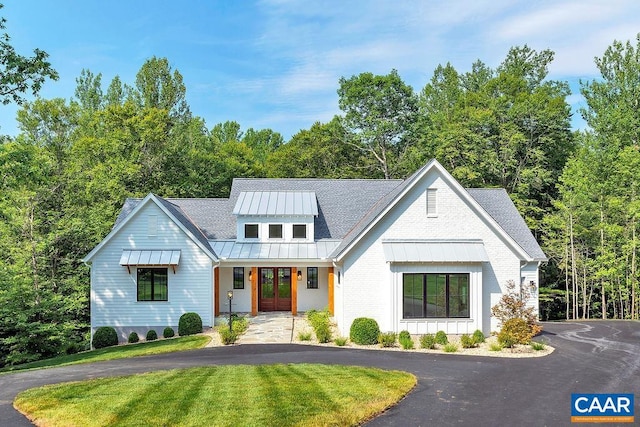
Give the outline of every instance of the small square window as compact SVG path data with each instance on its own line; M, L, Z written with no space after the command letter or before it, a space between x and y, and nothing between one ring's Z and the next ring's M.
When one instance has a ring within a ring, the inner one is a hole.
M307 228L305 224L294 224L293 227L293 238L296 239L306 239L307 237Z
M245 232L245 238L247 239L254 238L258 238L258 224L245 224L244 228Z
M244 267L234 267L233 270L233 289L244 289Z
M318 267L307 267L307 288L310 289L318 289Z
M272 239L282 239L283 235L282 234L282 224L269 224L269 238Z

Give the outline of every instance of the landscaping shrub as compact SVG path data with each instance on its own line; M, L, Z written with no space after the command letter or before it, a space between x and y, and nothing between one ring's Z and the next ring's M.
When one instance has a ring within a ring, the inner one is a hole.
M315 332L318 342L323 343L327 343L331 341L332 337L331 338L331 333L330 326L327 319L327 323L318 323L315 328Z
M398 340L400 340L404 338L411 338L411 334L406 330L404 330L400 332L398 336Z
M393 332L388 332L384 333L380 333L378 337L378 342L381 346L382 347L394 347L396 342L396 334Z
M331 336L330 313L326 310L321 311L313 310L309 310L306 315L309 322L313 328L316 335L317 340L321 343L325 343L330 342L332 338Z
M139 337L137 333L135 332L131 332L128 337L128 343L135 343L139 342Z
M446 343L448 344L444 345L444 351L448 353L458 352L458 348L455 344L451 343Z
M399 337L399 342L402 348L406 350L412 349L414 348L414 344L413 340L409 334L409 336L403 335Z
M544 343L536 342L531 342L531 346L533 350L538 351L544 350L545 349L545 345Z
M237 339L237 334L232 331L227 327L222 327L218 330L223 344L227 345L235 343Z
M310 341L312 337L312 334L309 332L300 332L298 335L298 339L301 341Z
M378 324L374 319L361 317L354 320L350 328L350 340L354 343L362 345L371 345L376 343L380 332Z
M519 318L513 318L506 321L498 334L498 342L505 347L511 348L516 344L528 344L534 336L534 334L530 326L525 319Z
M437 344L444 345L448 344L448 338L445 332L443 331L438 331L435 336L435 341Z
M433 334L425 334L420 338L420 342L421 348L428 349L435 349L436 342L435 337Z
M347 338L343 337L337 337L334 339L334 343L338 346L345 346L347 342Z
M503 348L501 344L499 343L494 343L496 342L492 343L491 343L489 347L489 351L501 351Z
M460 342L463 348L474 348L478 345L477 344L473 337L467 334L463 334L460 338Z
M232 331L238 336L242 335L247 329L249 324L249 321L244 317L237 316L233 321L232 326Z
M175 336L175 334L174 330L170 327L166 327L163 331L163 337L166 338L170 338Z
M149 341L157 340L158 337L156 331L154 330L149 330L146 335L146 340Z
M484 333L480 330L475 330L473 334L473 338L476 343L477 344L484 343L485 341L485 337Z
M528 343L532 337L538 334L543 329L537 322L537 314L534 308L528 305L528 302L531 297L531 293L529 289L526 285L521 285L518 290L514 281L509 281L506 285L506 290L497 304L491 308L492 315L498 319L503 328L506 323L513 319L517 319L524 320L529 330L527 334L531 337L525 342L515 342L524 344ZM515 338L518 341L520 337ZM517 333L523 333L522 331Z
M118 336L116 330L112 327L104 326L98 328L94 334L93 338L92 345L95 349L118 345Z
M202 322L201 318L197 313L193 312L183 313L179 320L178 331L179 336L183 336L197 334L202 332Z

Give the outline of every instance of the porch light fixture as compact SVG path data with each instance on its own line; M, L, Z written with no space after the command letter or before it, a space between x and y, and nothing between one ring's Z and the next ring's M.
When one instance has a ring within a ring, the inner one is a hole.
M232 304L233 294L233 290L228 290L227 295L229 302L229 330L231 333L232 329Z
M248 281L251 282L252 278L252 271L251 269L249 270Z
M299 269L297 271L297 280L300 281L302 280L302 271L303 270Z

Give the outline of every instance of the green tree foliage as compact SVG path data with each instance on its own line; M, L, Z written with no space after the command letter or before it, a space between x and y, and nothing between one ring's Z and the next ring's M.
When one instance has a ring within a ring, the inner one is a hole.
M588 104L581 112L591 129L579 135L579 148L567 164L558 183L559 194L555 203L556 211L545 220L549 229L546 246L563 274L564 286L567 318L609 317L638 319L640 314L638 299L639 272L637 267L640 202L638 195L640 188L639 110L640 90L640 34L635 44L616 41L595 61L602 79L583 82L581 91Z
M370 73L362 73L347 79L343 77L339 80L339 107L345 114L343 122L345 128L352 134L345 141L373 158L374 169L386 179L399 177L401 173L398 165L402 159L409 143L405 137L416 117L417 104L413 89L402 81L396 70L392 70L388 75L381 76Z
M24 94L30 90L33 96L37 95L46 79L58 80L58 75L47 60L49 54L39 49L34 49L34 57L26 57L17 53L15 49L10 43L10 37L7 33L3 33L0 37L0 100L4 105L14 102L20 105L25 101ZM0 30L6 29L6 19L0 16ZM1 3L0 10L4 7Z

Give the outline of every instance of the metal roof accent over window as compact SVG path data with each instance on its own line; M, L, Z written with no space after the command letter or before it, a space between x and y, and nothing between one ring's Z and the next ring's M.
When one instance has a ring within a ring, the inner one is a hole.
M138 265L151 266L155 265L160 266L174 266L179 264L181 252L180 250L123 250L120 261L120 265L125 266L134 266Z
M233 210L234 215L274 216L276 215L317 216L318 212L317 201L315 192L291 191L277 191L273 192L249 191L240 193Z
M210 241L211 246L221 259L324 259L328 259L332 251L338 246L340 241L321 241L313 243L270 243L223 241Z
M464 262L470 263L485 262L489 261L483 242L479 240L387 240L382 242L385 256L387 262L453 262L457 263Z

